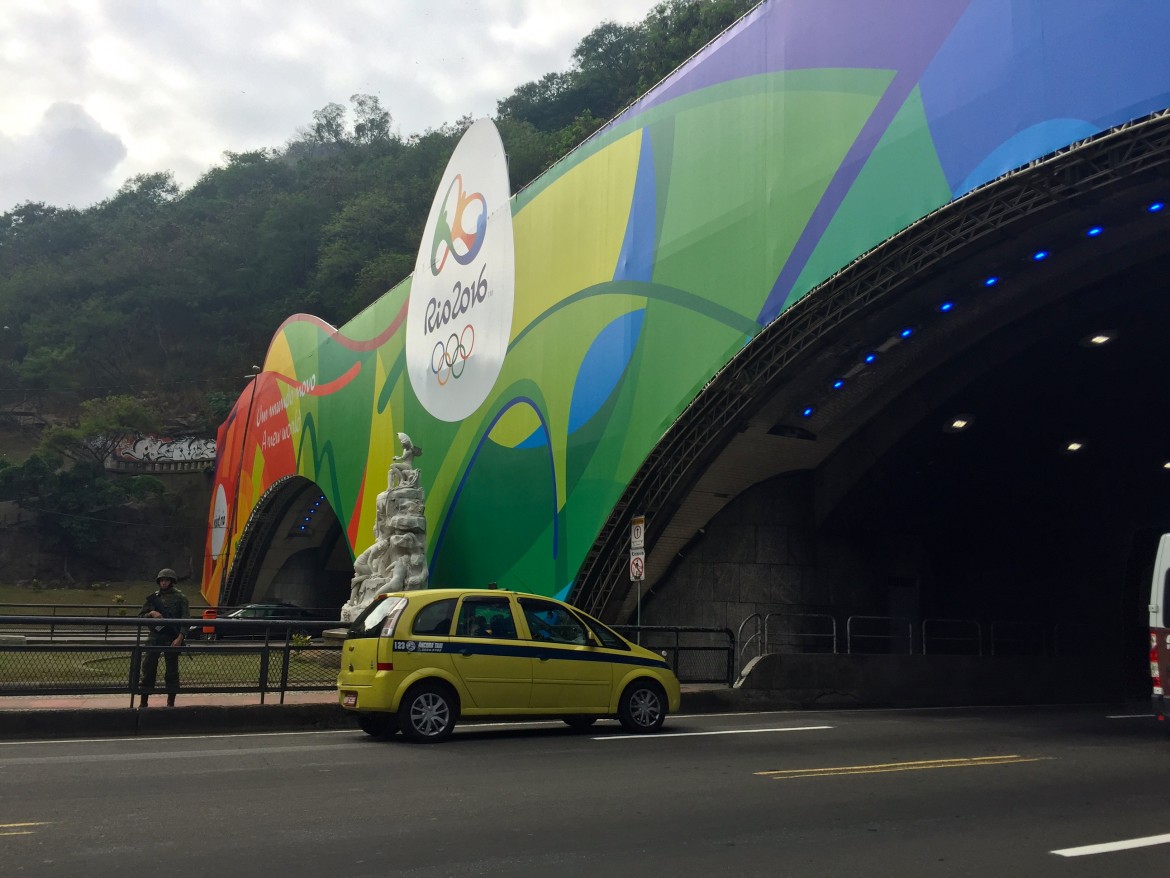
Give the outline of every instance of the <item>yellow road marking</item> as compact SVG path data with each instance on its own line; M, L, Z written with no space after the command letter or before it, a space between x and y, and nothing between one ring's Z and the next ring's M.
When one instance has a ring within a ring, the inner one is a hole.
M0 832L0 837L29 835L34 834L32 831L26 830L24 831L4 832Z
M50 825L48 822L22 822L18 823L0 824L0 830L14 829L19 828Z
M797 769L755 772L756 775L773 779L784 779L882 773L934 769L1019 764L1039 761L1046 757L1025 757L1018 755L995 756L916 761L810 769Z

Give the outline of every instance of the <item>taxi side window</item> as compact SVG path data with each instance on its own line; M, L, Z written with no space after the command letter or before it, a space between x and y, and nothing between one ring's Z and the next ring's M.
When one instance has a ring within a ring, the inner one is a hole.
M520 602L533 639L539 641L581 645L588 643L586 630L579 620L564 607L558 604L538 599L521 598Z
M421 609L414 618L412 625L412 633L416 635L449 636L456 603L456 599L443 599L435 602Z
M456 636L514 639L517 635L508 598L490 598L470 597L465 598L460 610L456 628Z

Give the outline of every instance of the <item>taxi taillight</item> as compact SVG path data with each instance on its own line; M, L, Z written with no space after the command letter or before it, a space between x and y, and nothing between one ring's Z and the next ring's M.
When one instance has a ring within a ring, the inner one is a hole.
M401 615L402 610L406 603L403 600L397 608L388 613L382 624L379 636L382 638L391 638L393 637L397 621Z

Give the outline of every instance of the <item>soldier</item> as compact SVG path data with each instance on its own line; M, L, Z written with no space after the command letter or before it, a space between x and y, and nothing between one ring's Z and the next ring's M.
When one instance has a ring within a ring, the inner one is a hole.
M167 706L174 706L179 683L179 654L177 650L184 643L184 631L180 625L158 625L150 627L146 649L142 658L140 681L142 692L140 707L148 707L149 696L155 685L159 658L163 655L165 662L165 683L167 694ZM158 572L156 579L159 589L147 597L138 615L153 618L181 619L189 616L189 600L175 587L178 577L173 569L165 568ZM177 648L163 651L167 646Z

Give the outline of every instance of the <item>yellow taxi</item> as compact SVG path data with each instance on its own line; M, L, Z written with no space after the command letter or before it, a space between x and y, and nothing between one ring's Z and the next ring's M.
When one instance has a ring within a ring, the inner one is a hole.
M449 736L460 717L558 717L575 729L586 729L600 717L616 717L628 732L657 732L668 713L679 710L680 683L662 656L634 644L578 609L548 597L493 589L432 589L379 595L350 625L342 649L338 685L340 706L355 713L360 727L371 736L389 735L399 730L414 742L438 742Z

